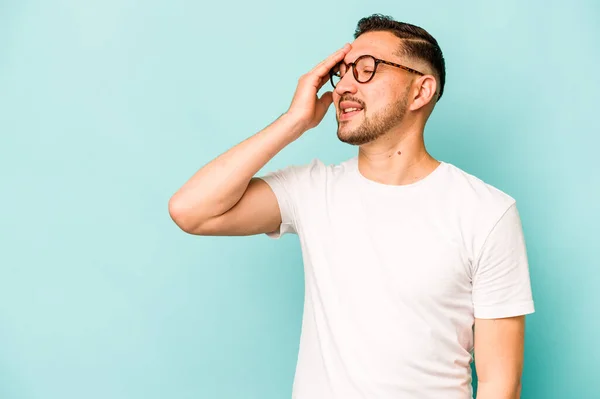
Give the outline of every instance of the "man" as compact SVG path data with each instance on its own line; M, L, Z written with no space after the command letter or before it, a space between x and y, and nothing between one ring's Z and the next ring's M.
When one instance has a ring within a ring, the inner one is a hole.
M445 75L443 55L435 39L421 28L376 14L358 22L354 42L337 51L300 78L290 109L270 125L202 167L172 198L168 206L173 220L187 233L202 235L238 235L265 234L276 239L286 233L299 234L305 266L306 291L303 324L293 395L297 399L472 398L471 373L472 350L477 364L479 399L519 398L523 358L524 316L534 311L524 239L515 199L448 163L434 159L425 149L423 135L426 121L443 93ZM340 141L359 146L358 156L330 167L315 159L309 164L284 168L261 177L253 177L277 153L308 130L318 125L333 102L336 113ZM318 90L330 80L335 89L317 98Z

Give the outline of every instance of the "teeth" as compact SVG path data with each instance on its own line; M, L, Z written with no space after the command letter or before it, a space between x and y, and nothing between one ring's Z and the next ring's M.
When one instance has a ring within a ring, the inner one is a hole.
M350 112L357 111L360 109L358 108L346 108L345 110L344 108L344 113L348 113Z

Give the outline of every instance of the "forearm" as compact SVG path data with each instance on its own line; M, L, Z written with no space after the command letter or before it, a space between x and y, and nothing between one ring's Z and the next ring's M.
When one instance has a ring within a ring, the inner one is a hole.
M482 382L478 380L477 389L477 399L520 399L521 389L521 385L519 382L509 381L502 381L498 381Z
M303 127L293 118L288 115L284 114L266 128L233 147L204 166L193 175L172 197L169 202L169 211L174 221L184 229L192 229L204 220L224 213L231 209L242 197L251 179L263 166L285 147L301 135Z

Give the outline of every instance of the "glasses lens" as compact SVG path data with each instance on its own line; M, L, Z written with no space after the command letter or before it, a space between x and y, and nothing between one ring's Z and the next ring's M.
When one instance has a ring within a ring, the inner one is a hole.
M372 76L374 72L375 68L375 59L369 56L358 59L355 68L355 75L358 82L363 83L368 81Z
M344 75L346 71L346 65L342 63L340 63L335 66L332 69L330 73L332 86L333 84L334 88Z

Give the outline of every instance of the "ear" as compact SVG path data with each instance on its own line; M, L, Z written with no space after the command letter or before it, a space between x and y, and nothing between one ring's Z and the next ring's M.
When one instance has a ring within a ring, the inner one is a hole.
M432 102L434 103L437 99L437 81L433 75L425 75L420 77L414 81L413 86L414 90L412 91L413 95L412 101L410 106L410 110L417 110L423 107Z

